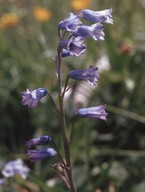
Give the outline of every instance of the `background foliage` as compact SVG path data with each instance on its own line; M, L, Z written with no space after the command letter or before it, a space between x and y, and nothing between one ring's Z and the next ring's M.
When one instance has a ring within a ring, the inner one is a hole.
M47 160L33 165L27 159L24 143L30 138L44 134L48 134L52 136L61 150L61 137L59 133L59 124L47 97L35 110L29 110L20 104L20 92L28 88L34 89L40 87L44 87L50 91L57 103L56 93L57 89L55 78L55 65L53 59L56 50L57 40L57 25L59 21L65 18L68 12L72 11L76 11L81 8L89 8L95 10L102 10L112 7L114 24L110 26L105 25L105 32L106 36L105 41L95 42L92 40L87 40L87 54L78 58L67 58L63 60L64 70L64 75L72 69L76 69L87 68L90 64L99 66L100 79L96 88L91 88L86 84L79 82L73 89L66 99L65 107L68 120L68 124L71 123L70 118L74 113L76 106L92 106L105 103L109 114L108 119L105 123L100 120L79 120L76 124L76 133L72 149L72 153L74 168L74 176L79 192L108 192L118 192L127 191L138 192L145 191L145 169L144 165L145 161L145 109L144 105L145 101L145 42L145 4L143 0L136 1L114 0L87 0L83 1L79 0L48 0L36 1L24 0L1 0L0 3L0 169L8 159L9 160L21 157L32 170L29 179L25 181L18 177L14 178L5 186L0 188L1 191L36 191L51 191L56 192L66 191L60 179L47 167Z

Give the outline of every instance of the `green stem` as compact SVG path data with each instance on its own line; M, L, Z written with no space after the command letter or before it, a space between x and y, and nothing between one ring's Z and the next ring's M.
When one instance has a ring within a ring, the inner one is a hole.
M67 85L69 80L69 76L67 76L67 78L65 82L65 84L62 95L64 98L65 93L67 89Z
M54 165L49 164L49 165L58 176L60 176L60 178L64 181L68 188L69 188L69 185L66 177L65 176L61 174L57 171L56 170L54 167ZM65 173L66 171L63 167L64 175Z
M48 93L49 98L53 107L58 114L59 112L59 110L58 110L56 105L50 94Z
M72 192L76 192L76 191L73 180L72 173L72 168L70 156L70 145L68 141L67 136L66 126L65 117L63 105L63 99L61 95L60 98L60 114L61 128L63 139L64 148L65 154L66 159L67 169L66 169L69 181L70 187L70 191Z
M70 188L69 187L70 192L76 192L76 189L73 181L72 172L72 167L70 155L70 146L68 140L66 125L64 109L63 96L64 96L62 92L62 78L61 61L61 51L58 45L57 56L57 60L56 58L57 64L56 62L57 68L58 79L59 93L59 97L60 111L59 116L60 114L60 121L61 129L63 140L64 149L66 161L66 166L67 166L66 170L69 182Z
M66 167L66 165L57 147L54 141L53 140L51 141L54 147L57 152L59 158L64 167Z
M75 132L75 127L74 126L75 122L75 118L76 118L75 116L72 120L72 126L70 135L69 144L72 144Z

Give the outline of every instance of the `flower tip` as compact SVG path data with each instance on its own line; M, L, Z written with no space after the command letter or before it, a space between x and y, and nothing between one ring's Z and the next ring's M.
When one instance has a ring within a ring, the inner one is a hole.
M57 155L57 152L52 148L48 148L48 152L50 153L50 157L51 155L52 157Z
M101 120L107 121L107 119L108 113L104 112L106 113L99 119L103 119Z

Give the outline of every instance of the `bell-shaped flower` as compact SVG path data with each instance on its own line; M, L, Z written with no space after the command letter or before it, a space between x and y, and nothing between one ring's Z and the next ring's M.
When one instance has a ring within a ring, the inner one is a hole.
M69 13L67 18L64 20L59 22L58 26L59 30L66 30L71 32L75 32L79 26L83 25L82 24L80 20L80 17L76 15L72 14L74 13Z
M95 23L99 22L103 22L106 23L113 24L112 15L111 16L112 12L112 9L110 9L112 8L100 11L94 11L87 9L83 9L79 11L78 16L79 16L84 19L88 21L95 22Z
M26 148L29 149L38 145L40 145L47 144L51 142L51 137L49 136L42 136L40 137L28 140L25 144Z
M104 120L106 120L106 116L109 114L105 112L105 105L101 105L99 106L98 106L86 108L79 109L76 114L77 117L84 118L82 117L87 118L98 118Z
M28 89L24 92L22 92L19 94L23 97L22 98L21 104L24 105L28 105L28 108L32 108L36 107L38 103L41 99L41 98L45 96L48 92L45 88L39 88L34 90Z
M30 170L24 163L21 159L17 159L17 160L7 162L2 170L2 173L6 178L13 177L13 176L18 174L19 175L24 179L26 179Z
M69 73L69 75L72 79L77 80L81 80L86 81L91 85L96 85L96 81L97 82L99 78L98 69L99 68L90 66L88 69L84 70L74 70Z
M74 55L78 57L82 54L84 54L86 51L86 45L84 43L84 38L80 36L76 37L72 36L74 37L70 37L72 38L65 40L66 39L62 39L60 42L60 45L63 51L62 52L62 57L64 57L64 52L65 53L68 53L65 56L69 56ZM65 49L65 52L64 51Z
M52 158L52 157L56 156L57 152L52 148L44 148L46 149L34 150L28 150L28 155L31 162L34 162L48 158Z
M82 26L78 28L77 32L74 32L73 35L76 36L82 36L84 38L92 38L97 41L98 40L104 40L105 33L103 32L104 28L104 26L99 23L96 23L90 26L84 25L82 25Z

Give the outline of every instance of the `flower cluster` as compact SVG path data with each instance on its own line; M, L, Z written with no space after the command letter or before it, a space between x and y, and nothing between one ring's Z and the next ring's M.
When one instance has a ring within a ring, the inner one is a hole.
M35 138L30 140L26 142L26 145L25 143L27 150L28 148L28 155L30 159L33 162L37 162L35 161L41 160L46 158L50 158L56 156L57 152L52 148L45 148L37 150L29 150L33 147L40 145L47 144L51 142L51 137L49 136L40 136L42 137Z
M101 11L92 11L87 9L83 9L79 11L77 15L73 14L74 13L69 13L67 18L64 20L59 22L58 26L59 30L64 30L69 32L70 33L68 38L66 39L62 38L60 42L60 46L62 49L62 57L70 56L74 55L77 56L77 57L86 52L86 46L84 43L84 39L87 38L93 38L95 41L100 40L104 40L105 33L103 32L104 28L105 27L101 24L102 22L106 23L113 24L112 15L111 16L112 10L113 9L108 9ZM87 21L93 22L93 24L89 25L85 25L81 22L80 18L82 18Z
M73 55L78 57L86 52L86 46L84 43L85 38L91 38L95 40L96 41L100 40L104 40L105 34L103 31L105 27L100 23L106 23L113 24L112 15L111 16L112 10L113 9L108 9L101 11L94 11L86 9L81 9L76 16L74 13L69 13L67 18L64 20L59 22L58 27L60 31L64 31L64 34L68 31L69 34L65 40L64 35L63 34L60 40L61 55L62 57L73 56ZM75 80L79 80L86 81L91 85L95 85L99 78L98 69L97 67L90 66L88 69L84 70L74 70L69 73L69 77ZM88 117L99 118L103 120L106 120L107 113L105 111L105 106L103 105L99 105L101 106L91 107L87 108L78 110L77 115L77 117ZM82 19L83 19L90 22L94 23L90 25L84 25L81 20Z
M28 176L28 174L30 170L24 163L21 159L19 159L12 161L8 161L3 168L1 172L4 177L4 178L1 179L1 184L3 184L6 178L12 177L16 175L20 175L23 179L26 179Z
M86 46L84 43L84 39L87 38L92 38L97 41L98 40L104 40L105 35L103 31L105 27L101 24L102 22L106 23L113 24L112 15L111 16L112 10L113 9L108 9L101 11L94 11L86 9L83 9L79 11L77 15L73 14L74 13L69 13L67 18L62 21L59 22L58 27L59 31L64 31L65 35L65 32L69 32L69 37L68 35L66 40L63 34L60 38L60 40L59 44L61 51L61 56L63 57L72 56L74 55L78 57L86 52ZM44 97L49 92L44 88L39 88L34 90L28 89L24 92L21 93L22 99L21 105L28 105L28 108L35 108L42 97ZM69 77L75 80L82 80L86 81L91 85L95 85L98 80L99 76L98 72L98 68L90 66L89 69L85 70L74 70L69 73ZM89 26L85 25L81 22L81 18L91 22L95 23Z

